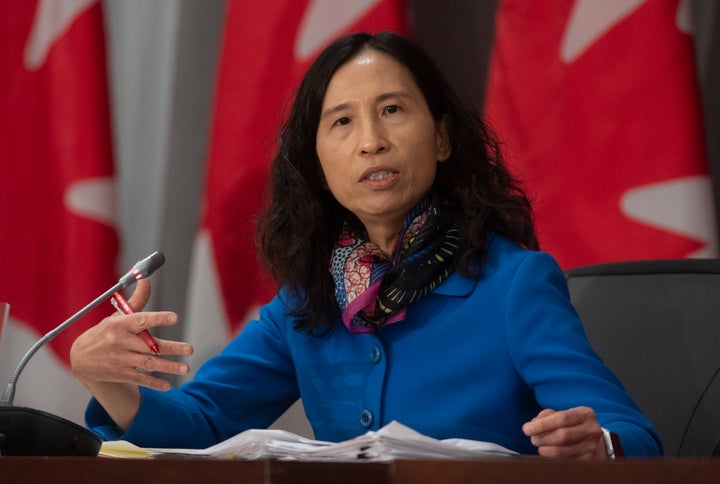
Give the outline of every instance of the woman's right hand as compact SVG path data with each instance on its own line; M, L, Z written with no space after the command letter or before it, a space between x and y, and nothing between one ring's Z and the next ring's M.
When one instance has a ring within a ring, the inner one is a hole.
M137 412L140 401L138 385L165 391L171 388L170 382L153 373L185 375L190 371L186 363L166 359L165 356L190 356L194 348L187 343L156 338L161 356L156 356L136 333L159 326L175 325L178 318L174 312L139 312L150 297L150 281L141 279L128 303L137 312L129 315L116 314L108 317L79 336L74 342L70 352L70 358L73 374L96 398L120 427L127 428Z

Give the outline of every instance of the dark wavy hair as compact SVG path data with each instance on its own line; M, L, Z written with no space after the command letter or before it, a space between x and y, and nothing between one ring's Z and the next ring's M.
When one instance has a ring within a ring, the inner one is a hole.
M438 164L434 188L449 204L451 214L460 229L463 241L455 260L456 270L466 277L480 278L490 232L501 234L528 248L537 250L538 244L533 225L530 202L503 162L498 142L467 102L461 102L430 57L417 45L403 36L389 32L359 33L346 36L330 44L310 66L299 87L289 117L279 132L279 148L271 164L270 177L255 236L261 261L277 282L298 296L298 305L291 314L298 317L296 329L318 334L331 330L339 319L339 309L334 293L334 285L328 262L344 221L358 223L356 217L337 202L326 186L316 150L316 136L325 92L332 77L339 68L363 51L372 50L387 54L405 66L422 92L434 119L447 118L452 154L447 161Z

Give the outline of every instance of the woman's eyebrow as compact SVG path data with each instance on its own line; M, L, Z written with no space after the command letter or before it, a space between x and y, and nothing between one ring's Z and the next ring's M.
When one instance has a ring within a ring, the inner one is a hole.
M404 91L392 91L385 93L381 94L376 97L376 102L379 103L385 101L389 99L398 98L411 98L410 94Z
M322 112L321 116L321 120L333 114L334 113L345 110L345 109L349 108L349 103L342 103L335 106L329 108Z
M399 98L411 98L410 94L404 91L390 91L392 92L383 93L375 97L375 103L380 103L386 101L390 99ZM321 116L321 120L333 114L344 110L350 108L350 103L342 103L335 106L329 108L322 112Z

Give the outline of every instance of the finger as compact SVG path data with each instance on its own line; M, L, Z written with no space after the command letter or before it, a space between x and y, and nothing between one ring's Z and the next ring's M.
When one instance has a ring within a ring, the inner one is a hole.
M542 410L541 410L536 417L536 418L540 418L551 415L557 413L554 409L547 408Z
M595 413L590 407L576 407L562 411L554 411L546 409L540 412L538 416L523 426L524 433L529 436L551 432L557 429L575 426L589 420L595 420Z
M537 416L536 416L530 421L536 421L543 418L553 414L557 412L556 411L548 408L549 409L544 409L539 412Z
M134 311L138 312L142 310L148 302L151 292L151 285L149 279L139 279L136 283L134 291L132 295L128 300L128 303Z
M194 351L193 346L187 343L183 342L174 341L155 338L156 341L160 350L160 353L166 356L176 356L187 357L192 355Z
M547 425L543 423L546 418L556 413L556 411L552 409L543 409L530 421L525 423L522 427L523 432L528 436L535 435L544 431Z
M129 383L133 385L142 386L162 391L168 391L173 385L168 381L159 377L152 373L146 373L134 368L126 368L115 372L112 379L105 380L116 383Z
M552 446L542 446L538 447L538 454L544 457L574 459L587 460L596 458L596 445L589 441L585 441L574 445Z
M167 359L153 355L139 355L134 366L139 369L149 373L160 373L184 376L189 372L189 365L184 362L180 362Z
M126 383L139 384L155 388L159 385L165 387L160 382L161 378L157 378L157 374L164 374L184 376L189 373L190 367L185 363L158 357L153 354L129 351L111 351L107 352L104 358L73 366L73 373L79 372L87 381L100 381L116 383Z
M530 436L533 445L539 446L571 446L589 440L594 441L602 435L602 430L597 422L588 421L578 425L563 427Z
M153 338L159 349L159 353L165 356L187 357L192 355L194 351L193 346L188 343L179 341L169 340L153 337ZM142 355L151 354L157 356L148 346L144 339L135 333L126 342L122 343L122 349L134 352Z
M167 311L158 311L156 312L140 312L125 316L123 316L124 320L124 324L128 331L132 332L134 334L140 333L142 331L155 327L175 325L178 321L178 317L176 313Z
M559 444L553 445L538 445L538 452L540 456L581 459L592 459L600 457L606 457L601 429L599 432L593 431L589 432L580 439L575 442L565 441Z
M183 362L178 362L153 355L136 353L132 355L125 354L121 359L111 358L108 362L101 374L105 376L104 381L117 382L126 382L148 386L155 388L160 380L165 381L155 375L160 374L165 374L183 376L188 374L190 369L189 365Z
M136 335L143 331L154 327L161 326L173 325L177 323L177 314L170 312L156 312L154 313L136 313L130 331ZM194 350L191 344L183 342L168 340L164 340L154 337L155 341L158 346L159 352L166 356L177 356L186 357L192 355ZM143 341L143 346L136 346L139 344L137 340L143 339L138 337L132 349L138 352L145 353L148 348L144 340Z
M172 385L169 381L147 374L136 372L136 374L141 376L137 383L138 386L148 387L149 388L160 391L167 391L171 389Z

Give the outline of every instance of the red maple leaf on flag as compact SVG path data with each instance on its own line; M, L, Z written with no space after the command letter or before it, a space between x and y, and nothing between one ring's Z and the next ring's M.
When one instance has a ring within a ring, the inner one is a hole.
M564 267L619 260L681 257L713 254L716 249L712 195L705 157L692 37L686 31L683 13L677 0L617 2L512 0L500 2L485 114L503 142L513 171L520 176L533 199L541 248L551 252Z
M3 268L0 278L0 300L9 301L11 321L24 327L37 338L57 326L117 281L116 261L118 242L114 226L114 190L103 25L100 3L86 0L67 2L10 0L0 3L0 136L2 188L0 194L0 252ZM67 366L70 346L79 333L113 311L109 306L90 313L52 341L50 347L60 361ZM62 395L46 396L39 406L62 399ZM4 349L15 345L5 334ZM3 360L3 367L18 363Z

